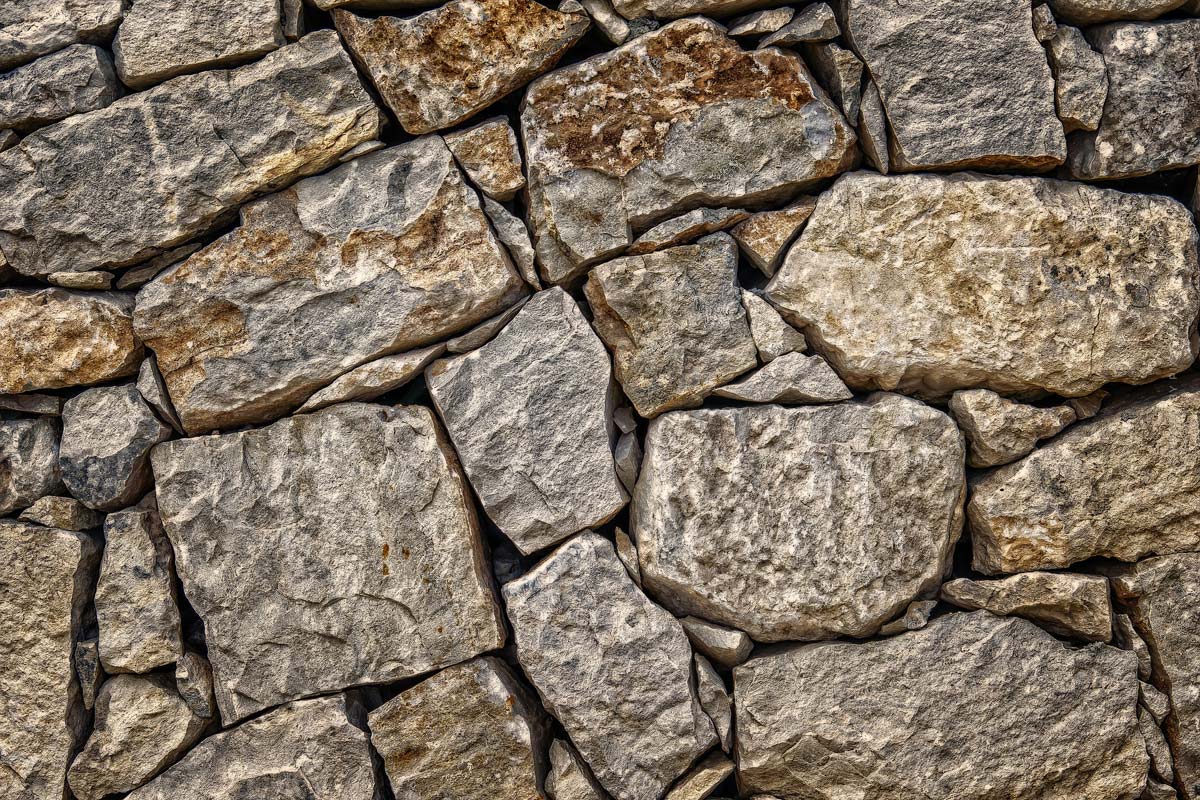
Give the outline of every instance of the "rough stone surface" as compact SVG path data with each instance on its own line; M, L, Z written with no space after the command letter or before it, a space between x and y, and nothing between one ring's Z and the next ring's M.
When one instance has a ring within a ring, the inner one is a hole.
M95 700L99 689L105 678L105 674L99 659L98 639L93 638L77 642L75 646L74 659L76 675L79 682L81 694L81 701L85 709L91 711L94 707Z
M800 199L782 209L758 213L733 229L731 233L750 262L769 278L774 275L786 251L787 247L798 234L816 207L816 197L801 197Z
M1184 208L1172 200L1038 178L995 178L969 174L889 176L860 171L842 179L821 197L812 218L765 293L790 322L803 329L813 350L825 356L852 389L879 388L939 397L961 388L989 388L1002 393L1042 389L1069 396L1084 395L1111 381L1144 383L1181 371L1194 361L1197 290L1196 233Z
M716 740L712 725L699 704L692 680L692 651L679 623L668 613L648 600L630 579L610 543L589 532L571 539L526 575L503 586L522 668L536 687L547 709L560 721L601 784L618 800L658 797Z
M531 240L529 230L524 220L511 213L504 206L488 197L483 197L484 211L490 221L498 239L503 243L521 276L527 284L536 290L541 290L542 285L538 276L535 250Z
M46 496L61 492L63 487L58 461L60 432L58 422L51 418L0 419L0 515L6 515L14 511L29 508Z
M873 80L868 79L863 87L858 130L862 149L869 163L879 172L886 175L890 170L889 141L889 132L886 114L878 89Z
M73 531L85 531L99 528L104 523L104 515L90 509L74 498L57 496L43 496L19 515L20 520L62 530Z
M702 708L714 725L720 746L725 752L731 752L733 743L732 714L732 702L724 682L708 659L699 654L695 654L694 659L698 695Z
M647 17L663 20L673 19L698 14L722 17L736 14L770 4L772 0L613 0L614 7L625 18L631 20Z
M1134 652L1138 662L1138 671L1139 679L1146 681L1151 679L1153 671L1153 660L1146 643L1134 626L1129 614L1114 614L1113 620L1114 636L1116 642L1121 648Z
M794 352L782 355L745 378L714 390L715 396L752 403L770 403L793 404L828 403L849 399L854 396L821 356L808 356Z
M608 521L628 500L617 478L610 445L612 430L611 370L606 352L572 298L558 288L536 294L494 339L472 353L434 363L425 373L428 388L486 513L524 554L553 544L576 531Z
M659 224L640 236L626 251L626 255L640 255L675 246L686 244L708 234L726 229L748 218L750 213L740 209L720 208L716 209L702 208L690 211Z
M157 366L156 358L152 353L148 353L142 362L135 385L142 398L153 410L160 419L167 423L179 433L183 432L182 426L169 396L167 389Z
M1101 409L1104 401L1110 394L1106 391L1101 389L1081 397L1067 399L1067 405L1075 411L1078 419L1089 419L1095 416Z
M1041 4L1033 7L1033 22L1034 32L1039 41L1045 43L1052 39L1057 32L1057 24L1049 5Z
M1146 749L1150 759L1150 773L1152 777L1159 778L1166 781L1174 781L1174 774L1169 747L1162 731L1152 718L1139 707L1138 713L1139 727L1142 733Z
M636 546L625 531L618 527L614 530L614 541L615 549L619 559L635 584L641 587L641 577L637 557Z
M168 268L180 262L199 249L205 243L199 242L193 242L169 250L134 268L128 270L117 279L116 284L117 289L137 289L144 285Z
M521 156L514 132L505 117L496 117L465 130L447 134L445 140L455 159L472 183L493 200L511 200L525 185Z
M734 765L725 754L719 751L713 751L700 762L666 794L664 800L705 800L734 770Z
M115 100L119 91L111 60L104 50L90 45L74 45L0 76L0 128L28 131L56 122L69 116L103 108Z
M394 681L457 662L502 645L504 637L473 512L462 477L430 411L423 408L344 404L288 419L259 430L163 443L152 453L159 508L176 556L178 573L187 598L203 620L222 720L227 724L285 700L360 684Z
M1108 90L1108 81L1104 58L1091 49L1080 30L1070 26L1060 26L1047 45L1055 81L1055 94L1057 111L1067 133L1077 130L1095 131L1100 122Z
M1154 720L1156 724L1161 724L1171 710L1169 696L1152 685L1143 681L1139 681L1139 700L1140 708L1146 710Z
M614 450L614 458L616 471L619 479L627 491L633 493L640 469L640 464L643 453L636 434L623 434L619 439Z
M1133 655L1108 647L1068 649L1030 622L980 613L947 615L918 631L865 644L829 643L796 647L754 659L734 671L735 701L738 712L738 781L744 793L768 792L786 797L810 796L810 787L817 786L828 796L855 796L883 800L1007 800L1018 797L1045 800L1113 800L1136 797L1145 782L1147 758L1135 714L1137 687Z
M795 15L795 10L790 7L782 7L754 12L731 20L728 25L728 33L732 36L758 36L773 33L788 24Z
M24 414L43 416L60 416L64 399L57 396L33 393L25 394L0 394L0 411L12 411Z
M595 25L613 45L623 44L631 36L631 27L621 16L617 14L608 0L580 0L580 3L591 18Z
M644 585L652 595L678 614L692 614L747 631L756 641L804 640L871 635L919 596L938 587L961 529L964 486L962 437L946 414L899 395L876 394L864 401L813 408L747 407L673 413L650 423L632 515Z
M790 23L763 39L759 47L783 46L787 47L805 43L828 41L838 37L841 31L833 10L825 3L812 3L801 10Z
M804 52L807 62L811 65L824 86L834 98L848 120L857 120L861 102L861 90L864 68L863 62L852 52L835 43L813 43L804 47Z
M514 302L525 289L488 225L475 193L466 186L441 138L424 137L355 160L241 209L242 225L158 278L138 292L135 324L140 338L153 350L185 430L193 434L279 417L353 367L387 354L423 346L488 318Z
M53 285L68 289L77 289L94 291L111 289L114 277L110 272L97 270L79 273L71 272L58 272L47 276L46 280Z
M498 315L479 324L465 333L451 339L445 343L445 350L452 354L458 354L467 353L477 349L492 340L522 309L529 298L525 297Z
M726 669L730 669L744 662L749 656L753 647L753 642L745 632L716 624L696 617L687 616L680 619L685 632L695 649L712 661Z
M937 604L936 600L921 600L910 603L904 614L900 617L888 623L880 628L879 635L890 636L914 630L919 630L928 624L931 613Z
M308 413L340 402L357 401L369 401L403 386L420 374L428 364L445 352L445 345L439 344L389 356L368 362L345 373L328 386L315 393L298 408L296 413Z
M79 42L98 42L106 39L120 22L125 4L123 0L21 0L6 4L0 10L0 70L6 70Z
M752 337L760 359L764 363L768 363L786 354L803 352L808 346L804 335L789 325L769 303L757 294L743 290L740 296L747 313Z
M213 693L213 678L211 666L206 658L192 650L183 654L176 663L175 676L176 689L194 715L204 718L212 718L218 714Z
M591 774L589 769L572 746L560 739L556 739L551 745L549 753L550 767L545 780L545 788L550 800L604 800L607 796Z
M1118 20L1148 20L1153 19L1187 4L1187 0L1048 0L1056 17L1072 24L1087 25Z
M1031 620L1052 633L1091 641L1108 642L1112 635L1111 610L1107 580L1103 577L1062 573L1031 572L992 581L979 581L963 578L946 582L941 589L941 598L957 606L971 610L980 609L1002 616L1018 616Z
M1030 453L1039 440L1054 436L1078 418L1074 409L1066 405L1047 408L1041 408L1010 400L986 389L956 391L951 397L948 405L949 411L964 434L969 445L968 465L978 468L1007 464Z

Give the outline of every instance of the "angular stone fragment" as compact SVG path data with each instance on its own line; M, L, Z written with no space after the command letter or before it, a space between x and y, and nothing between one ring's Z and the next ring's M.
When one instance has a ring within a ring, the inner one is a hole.
M848 120L857 120L861 102L861 88L863 77L863 63L854 53L832 42L810 44L804 47L804 56L825 87L837 102Z
M445 344L436 344L431 346L393 355L370 361L344 374L328 386L312 395L295 413L308 413L340 402L357 401L364 402L373 400L386 393L400 388L419 375L426 366L445 351Z
M400 694L368 715L372 744L379 753L397 800L422 800L439 797L473 800L496 798L536 798L546 748L547 726L539 704L506 664L495 657L484 657L448 668Z
M677 21L610 51L547 75L530 86L523 105L522 126L529 177L529 213L544 277L555 284L574 280L591 264L620 253L633 239L635 232L695 207L743 206L781 201L850 167L857 155L854 132L816 84L798 55L777 50L745 52L713 21L696 18Z
M8 344L0 350L0 391L15 393L97 383L135 374L144 349L134 335L132 322L133 300L129 295L117 293L85 293L49 288L37 290L0 289L0 339Z
M1031 572L991 581L978 581L962 578L949 581L941 587L941 598L957 606L971 610L980 609L1002 616L1018 616L1031 620L1052 633L1090 641L1107 642L1112 637L1111 610L1107 581L1104 577L1064 573Z
M962 438L947 415L900 395L876 394L861 402L812 407L757 406L672 413L650 423L632 514L643 582L654 597L678 614L692 614L741 629L760 642L870 635L914 600L938 586L961 529L964 479Z
M125 800L179 800L186 797L225 800L268 798L272 800L373 800L377 797L374 771L362 710L343 694L290 703L237 727L208 737L159 777L128 795Z
M735 701L738 711L738 780L743 792L770 792L787 797L803 797L813 785L830 794L894 800L1007 800L1020 797L1049 800L1134 798L1144 784L1147 758L1135 714L1137 683L1132 655L1104 646L1070 650L1026 620L999 618L980 612L944 616L920 631L864 644L834 643L799 646L752 660L734 671Z
M525 297L498 315L479 324L465 333L451 339L445 343L445 351L454 354L460 354L470 352L477 349L492 340L522 309L529 298Z
M592 269L585 288L597 331L614 352L616 377L640 415L649 419L670 409L696 407L711 390L757 365L756 351L736 282L737 252L735 243L727 234L714 234L696 243L641 256L622 257Z
M24 394L0 394L0 410L43 416L60 416L63 403L63 398L52 395L28 393Z
M1179 796L1173 786L1169 784L1163 784L1151 778L1147 780L1145 789L1140 797L1140 800L1178 800Z
M1142 733L1148 755L1150 759L1150 776L1169 782L1174 780L1174 774L1169 747L1161 729L1145 711L1139 707L1138 713L1139 727Z
M1020 461L988 473L975 482L968 508L975 570L990 574L1057 568L1097 556L1133 562L1149 554L1164 554L1197 549L1200 543L1200 447L1194 438L1194 420L1200 412L1200 382L1192 379L1162 385L1109 407L1093 420L1082 422Z
M968 174L889 176L860 171L841 180L821 196L815 212L765 294L790 322L802 328L814 350L826 358L853 389L884 389L939 397L961 388L989 388L999 393L1044 389L1067 397L1086 394L1108 382L1144 383L1181 371L1194 361L1197 288L1196 233L1184 208L1173 200L1039 178L1000 178Z
M232 210L254 196L329 167L344 151L378 136L381 118L334 32L321 30L246 67L189 76L122 98L106 108L70 118L26 137L17 147L0 155L0 190L7 200L0 208L0 249L19 274L39 276L62 271L84 271L129 265L154 256L226 222Z
M753 642L745 632L712 623L706 620L688 616L680 620L686 634L694 647L706 657L726 669L730 669L744 662L749 656L753 647Z
M456 663L504 643L476 520L455 460L430 411L420 407L388 407L352 403L286 419L259 430L163 443L152 454L159 508L174 549L183 590L204 623L222 720L227 724L285 700L359 684L390 682Z
M798 234L816 207L816 197L802 197L781 210L760 212L734 228L731 233L743 252L750 260L753 265L769 278L773 276L789 245Z
M977 168L1043 170L1062 163L1067 153L1063 130L1055 113L1054 84L1043 48L1032 30L1030 0L944 0L902 5L892 0L849 0L845 5L846 36L878 87L893 135L890 158L893 171Z
M58 463L60 447L59 423L50 417L0 419L0 515L6 515L16 510L28 508L46 496L62 491L63 484Z
M1114 614L1113 620L1115 641L1121 648L1132 651L1138 659L1138 678L1145 682L1151 679L1153 668L1152 658L1147 645L1135 628L1131 619L1128 614Z
M151 407L161 420L166 422L179 433L183 433L182 426L175 411L153 354L147 354L142 362L135 385L143 400Z
M986 389L956 391L949 400L949 411L963 432L969 445L968 465L978 468L1007 464L1030 453L1038 441L1055 435L1077 419L1076 411L1066 405L1049 408L1041 408L1012 401Z
M96 291L110 290L114 277L113 273L98 270L80 273L72 272L63 272L53 273L46 277L47 282L66 289L76 289Z
M139 288L170 267L180 262L203 246L204 242L191 242L191 243L171 249L135 268L128 270L117 280L116 285L118 289L134 289Z
M24 800L59 800L63 798L68 763L85 734L87 722L72 662L72 653L81 628L99 556L97 544L86 535L0 519L0 620L0 703L0 750L5 768L0 769L0 797Z
M715 396L752 403L771 403L794 404L827 403L850 399L854 396L821 356L808 356L794 352L782 355L743 379L713 390Z
M1108 396L1108 392L1101 389L1084 396L1075 398L1068 398L1067 405L1076 413L1078 420L1089 419L1095 416L1100 410L1104 401Z
M732 732L732 702L724 682L707 659L699 654L695 654L694 659L698 695L702 708L713 723L721 748L727 752L731 751L733 741Z
M613 420L619 430L623 433L631 433L637 429L637 422L631 408L627 406L623 406L613 411Z
M772 4L770 0L613 0L613 4L617 11L627 19L632 20L647 17L664 20L700 14L708 16L724 17Z
M1055 80L1055 92L1057 111L1067 133L1076 130L1095 131L1100 122L1108 89L1108 81L1104 58L1090 48L1079 29L1069 26L1061 26L1047 44Z
M581 4L599 30L615 45L623 44L631 35L630 25L619 15L615 12L609 0L580 0Z
M1076 25L1087 25L1118 20L1148 20L1153 19L1187 4L1187 0L1048 0L1055 14L1059 18Z
M115 100L120 93L111 60L106 52L95 46L74 45L0 76L0 127L28 131L56 122L69 116L103 108Z
M80 641L75 645L74 658L75 669L81 690L81 701L85 709L89 711L93 709L98 690L105 679L104 671L99 659L98 639L93 638L86 640Z
M734 770L734 764L722 751L713 751L699 763L666 794L664 800L705 800Z
M1034 32L1039 41L1045 43L1051 40L1057 32L1057 23L1049 6L1044 4L1036 5L1033 9L1033 22Z
M911 602L903 615L880 628L879 634L883 636L889 636L923 628L927 625L931 614L937 604L936 600L924 600Z
M0 130L0 152L10 149L19 143L21 137L16 133L10 129ZM11 271L6 262L0 269L0 275Z
M780 7L751 13L734 19L728 23L728 33L732 36L759 36L776 32L788 24L795 15L795 10L790 7Z
M745 220L751 215L742 209L721 208L717 209L701 208L686 213L661 223L640 236L626 251L626 255L640 255L688 243L713 232L724 230Z
M475 192L467 187L440 137L425 137L366 156L242 208L242 225L143 288L138 294L135 322L140 337L153 349L181 421L190 434L272 419L286 413L348 370L374 358L428 344L492 316L515 301L525 289L488 225Z
M1161 724L1170 711L1170 701L1169 696L1150 684L1140 680L1139 685L1139 701L1140 707L1148 712L1157 724Z
M471 353L434 363L426 372L426 383L479 499L490 517L524 554L546 547L581 529L602 524L616 514L628 500L618 480L610 448L612 395L608 354L571 297L558 288L536 294L494 339Z
M120 21L125 4L124 0L22 0L6 4L0 10L0 70L6 70L79 42L99 42L107 39Z
M203 718L212 718L218 714L213 695L213 678L211 666L206 658L192 650L183 654L176 663L174 677L177 691L194 714Z
M513 198L525 185L521 157L514 132L505 117L495 117L466 130L446 134L445 140L455 159L470 181L486 195L495 200L507 201Z
M530 0L455 0L407 20L394 17L363 18L342 10L334 11L334 22L355 57L408 134L423 134L456 125L553 67L565 51L587 31L591 22L585 13L562 14Z
M55 496L44 496L20 514L20 520L62 530L75 531L85 531L98 528L104 523L104 515L88 508L75 498Z
M605 800L607 795L595 780L587 766L572 746L560 739L555 739L549 750L550 768L545 780L545 790L551 800Z
M625 531L618 527L614 531L614 541L615 549L619 559L625 567L631 578L637 586L641 587L641 580L640 569L638 565L636 546Z
M547 709L558 718L603 787L619 800L657 797L716 741L712 725L701 708L692 683L691 650L680 624L663 609L650 602L633 583L607 541L589 532L574 537L523 577L503 586L522 668L535 685Z
M498 239L503 243L521 276L527 284L537 290L541 290L542 286L537 273L536 254L525 221L510 212L502 205L488 197L483 197L484 210L492 225Z
M639 474L642 455L642 449L635 434L622 434L614 450L614 458L617 475L625 489L632 494Z
M175 690L171 678L159 675L149 676L117 675L104 683L97 697L95 711L95 727L84 748L75 759L68 773L68 780L72 791L79 800L98 800L111 794L134 790L172 764L198 740L209 722L195 715Z
M888 174L890 167L888 125L886 116L878 89L874 82L868 78L863 88L858 130L861 146L868 161L882 174Z
M280 0L281 26L283 35L287 41L292 42L299 40L305 34L304 4L303 0Z
M827 3L812 3L801 10L791 22L761 41L759 48L775 46L789 47L804 43L829 41L838 37L841 31L834 12Z

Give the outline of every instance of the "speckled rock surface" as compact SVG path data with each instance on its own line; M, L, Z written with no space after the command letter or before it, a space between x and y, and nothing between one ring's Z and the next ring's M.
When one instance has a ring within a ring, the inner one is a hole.
M29 131L74 115L101 109L115 100L119 92L112 62L106 51L91 45L74 45L0 76L0 128Z
M27 509L45 497L62 491L63 485L58 462L60 427L56 420L45 418L25 418L21 419L0 420L0 515Z
M297 413L308 413L340 402L373 400L380 396L403 386L421 374L426 366L445 351L445 346L439 343L431 346L387 356L368 362L345 373L328 386L315 393L297 409Z
M509 200L525 186L521 157L515 133L506 118L501 117L488 120L465 130L447 134L445 140L456 161L466 174L470 181L484 193L495 200Z
M1055 92L1057 111L1067 133L1076 130L1095 131L1100 123L1108 90L1108 81L1104 58L1090 47L1079 29L1069 26L1059 26L1047 46L1056 82Z
M101 41L111 34L121 19L125 4L124 0L23 0L6 4L0 11L0 70L6 70L79 42Z
M948 409L963 432L969 446L968 465L978 468L1010 463L1031 452L1039 440L1053 436L1077 419L1077 411L1066 405L1044 408L1018 403L985 389L956 391L949 400Z
M942 586L940 593L941 598L957 606L971 610L982 609L998 615L1023 617L1058 635L1091 641L1108 642L1112 635L1111 608L1107 579L1098 576L1063 573L1031 572L991 581L979 581L963 578L949 581Z
M1187 5L1187 0L1049 0L1050 7L1058 18L1074 24L1087 25L1118 20L1148 20Z
M105 515L88 508L79 501L71 497L53 496L44 496L23 511L19 517L21 521L34 523L47 527L70 531L85 531L100 528L104 521Z
M718 397L754 403L805 404L834 402L850 399L853 395L824 359L819 356L809 356L794 352L782 355L748 376L714 390L713 394Z

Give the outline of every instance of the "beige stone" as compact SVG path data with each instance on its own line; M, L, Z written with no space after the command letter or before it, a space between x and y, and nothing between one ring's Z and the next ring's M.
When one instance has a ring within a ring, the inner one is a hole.
M757 213L730 231L742 250L756 268L769 278L775 274L788 246L798 235L816 207L817 198L804 196L782 209Z
M470 181L486 195L496 200L506 201L512 199L525 185L522 162L515 135L506 118L496 117L462 131L446 134L445 140L455 159Z
M971 610L982 609L998 615L1023 617L1058 635L1091 641L1106 642L1112 638L1111 608L1107 579L1098 576L1064 573L1028 572L999 580L979 581L964 578L956 579L943 584L940 594L941 598L957 606Z

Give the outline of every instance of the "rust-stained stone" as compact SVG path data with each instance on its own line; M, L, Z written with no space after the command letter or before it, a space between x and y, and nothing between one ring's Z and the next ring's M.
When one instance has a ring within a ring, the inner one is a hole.
M804 196L782 209L760 212L733 228L732 235L752 264L768 277L773 276L786 250L787 245L796 237L816 207L816 197Z
M507 201L526 185L515 133L504 117L496 117L471 128L446 135L445 140L455 159L467 176L482 192L495 200Z

